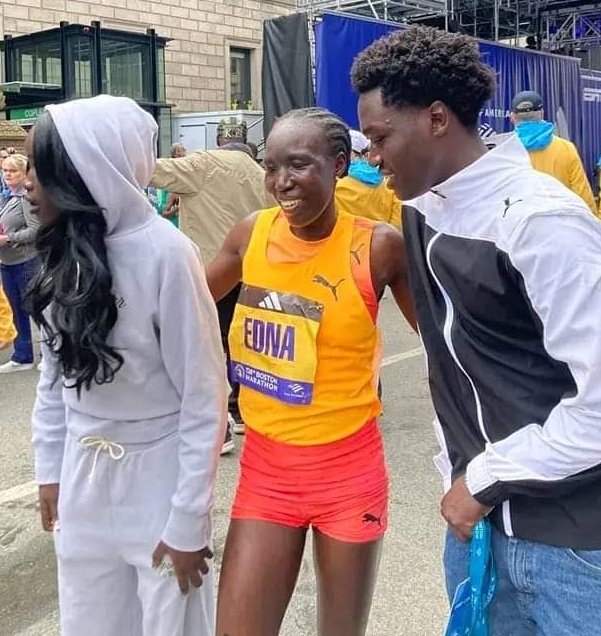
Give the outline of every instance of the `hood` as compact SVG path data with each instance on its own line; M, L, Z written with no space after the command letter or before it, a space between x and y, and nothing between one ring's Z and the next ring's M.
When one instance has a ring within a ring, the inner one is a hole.
M545 121L526 121L518 124L515 129L516 133L526 150L531 151L541 150L547 148L550 144L553 138L555 127L553 123Z
M371 166L365 159L356 159L351 162L348 173L349 176L363 183L372 187L376 187L382 183L383 179L378 167Z
M101 95L93 98L77 100L47 107L68 155L97 204L103 208L107 224L107 236L113 236L131 232L143 226L156 217L154 210L142 191L149 183L155 168L158 128L153 118L129 98Z

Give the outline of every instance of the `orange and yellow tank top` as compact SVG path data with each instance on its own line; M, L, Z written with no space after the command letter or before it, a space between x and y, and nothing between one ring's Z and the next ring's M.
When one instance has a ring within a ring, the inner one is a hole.
M240 384L240 409L246 424L259 433L282 442L299 445L312 445L332 442L351 435L381 412L376 386L379 334L374 315L356 281L357 264L368 267L373 226L346 214L340 214L331 236L319 243L319 249L301 262L288 262L282 257L273 258L269 240L279 219L280 208L262 211L257 218L243 262L243 283L229 336L232 374ZM355 232L357 222L361 231Z

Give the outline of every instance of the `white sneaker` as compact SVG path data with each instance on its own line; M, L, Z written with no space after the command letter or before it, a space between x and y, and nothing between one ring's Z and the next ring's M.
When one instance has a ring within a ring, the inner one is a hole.
M233 433L239 435L244 435L245 431L245 427L244 423L240 417L236 417L230 412L228 412L228 424Z
M28 371L34 369L34 363L19 363L11 360L6 363L0 366L0 374L5 374L23 371Z
M226 432L225 438L220 453L221 456L228 455L235 450L235 443L232 434L231 427L228 421L228 426Z

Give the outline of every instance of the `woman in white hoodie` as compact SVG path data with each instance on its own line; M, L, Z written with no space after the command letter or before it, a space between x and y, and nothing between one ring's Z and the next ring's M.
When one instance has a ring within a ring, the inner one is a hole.
M215 626L210 544L213 486L226 420L226 380L216 312L208 290L199 256L191 242L167 221L157 216L142 193L154 170L157 129L154 120L130 99L103 96L46 107L29 140L29 196L43 224L37 241L43 268L28 299L34 318L42 325L44 356L33 419L33 438L43 526L54 531L59 570L59 595L63 636L211 636Z

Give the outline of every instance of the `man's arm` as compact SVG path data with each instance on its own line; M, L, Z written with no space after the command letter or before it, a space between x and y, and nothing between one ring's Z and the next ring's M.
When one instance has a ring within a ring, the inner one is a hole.
M570 185L570 189L581 197L596 217L598 212L593 192L576 147L572 144L570 144L571 153L569 173Z
M203 185L206 172L208 168L208 151L198 151L190 154L183 158L171 159L158 159L153 176L150 183L151 187L166 189L170 192L179 195L189 195L198 192Z
M514 495L555 498L563 496L601 478L601 330L599 319L601 312L601 226L591 217L579 213L533 216L515 231L509 253L512 262L523 277L526 293L542 324L545 348L551 357L567 365L576 383L576 394L562 398L544 422L534 422L499 441L487 445L485 450L468 464L466 480L468 490L482 505L495 506Z
M228 234L221 249L215 258L207 267L207 282L213 298L217 302L227 295L242 279L242 271L243 259L251 237L255 222L259 213L254 213L237 223Z
M381 223L374 228L372 239L370 260L374 289L379 299L386 286L390 287L396 302L398 306L413 329L417 331L417 323L409 287L405 245L403 237L400 232L389 225Z

